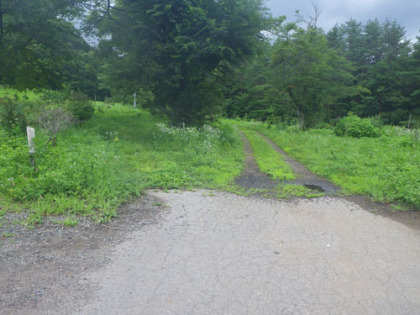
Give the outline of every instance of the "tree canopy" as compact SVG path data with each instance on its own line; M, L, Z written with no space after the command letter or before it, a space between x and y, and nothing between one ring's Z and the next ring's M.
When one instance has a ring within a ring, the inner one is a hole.
M184 123L188 124L199 123L216 113L222 102L221 88L228 72L245 58L253 55L259 42L263 37L260 31L263 29L266 16L260 0L227 0L223 1L201 0L176 0L171 2L160 0L120 1L113 9L109 18L98 25L99 34L103 36L99 47L109 52L110 61L107 81L112 88L130 94L137 91L141 88L150 90L154 94L153 110L168 114L174 124ZM99 16L92 15L90 23L97 23Z
M142 105L153 112L167 115L174 124L198 125L221 115L245 117L273 121L297 122L303 128L334 122L338 118L352 112L362 117L378 116L387 123L407 124L407 120L414 121L420 116L420 51L419 38L415 44L405 39L405 30L395 21L381 22L375 19L362 23L352 19L325 32L317 26L318 12L307 22L303 17L292 23L286 23L285 16L275 19L270 16L262 0L114 0L0 0L0 83L20 89L41 88L82 92L93 98L111 97L116 100L128 102L136 92ZM88 45L87 38L93 39Z
M0 0L0 82L19 88L43 88L62 89L66 83L73 82L77 88L81 88L80 83L80 75L84 76L82 70L78 67L84 54L88 53L91 48L84 40L81 34L70 21L80 9L76 1L66 0L45 1L13 0Z

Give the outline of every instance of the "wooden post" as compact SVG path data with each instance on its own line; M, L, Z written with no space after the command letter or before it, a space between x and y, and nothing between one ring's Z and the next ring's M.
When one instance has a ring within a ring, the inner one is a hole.
M136 109L136 93L134 93L134 97L133 108Z
M27 125L28 148L29 146L30 161L31 165L35 170L36 168L34 155L35 153L35 143L33 139L35 138L35 129Z

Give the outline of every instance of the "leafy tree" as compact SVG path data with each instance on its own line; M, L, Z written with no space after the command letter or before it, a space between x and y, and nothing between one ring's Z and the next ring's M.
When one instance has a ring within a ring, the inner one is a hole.
M109 52L116 67L108 64L108 73L122 82L127 82L132 89L131 93L140 88L150 89L154 95L154 109L168 114L174 124L190 124L199 123L218 112L216 106L222 102L221 90L227 74L245 58L253 54L258 42L262 37L260 32L263 28L265 14L260 0L223 0L219 1L205 0L175 0L170 2L159 0L122 0L114 7L105 4L103 14L96 13L91 16L90 21L92 25L98 25L99 34L104 36L101 46ZM112 18L103 18L106 14Z
M348 60L352 62L358 69L364 65L364 45L365 43L363 39L363 28L361 23L352 19L345 23L344 30L344 37L346 41L345 54Z
M343 98L359 93L359 87L350 87L353 78L350 72L352 70L350 64L333 50L329 48L326 37L319 29L310 28L306 31L298 27L293 34L285 40L280 40L276 43L272 69L275 73L276 77L273 83L286 98L291 107L296 111L300 128L304 128L325 120L329 108Z
M31 88L42 88L61 89L65 87L72 89L81 89L85 91L93 88L82 82L81 78L88 75L86 63L82 67L91 49L70 20L81 12L83 1L71 0L41 0L37 1L23 0L0 0L0 83L8 84L20 89ZM96 82L96 77L90 73L89 82Z
M344 28L337 25L335 25L326 35L328 42L328 44L329 48L333 49L339 53L341 55L345 55L346 43L344 36Z
M376 64L382 60L383 56L383 28L377 19L373 20L369 20L364 26L364 41L363 39L364 45L364 64L368 67Z
M226 104L225 109L226 114L230 117L234 117L249 118L261 120L277 120L276 117L283 114L278 103L276 90L272 87L269 69L271 65L271 60L272 48L268 41L261 53L257 55L252 59L245 62L239 67L235 71L229 78L225 87Z

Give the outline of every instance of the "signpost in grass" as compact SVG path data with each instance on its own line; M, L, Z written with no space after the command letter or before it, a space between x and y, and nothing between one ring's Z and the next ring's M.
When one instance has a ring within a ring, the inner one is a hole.
M35 170L35 167L36 169L34 156L35 152L35 144L34 140L35 136L35 129L27 125L28 148L29 146L30 161L31 165Z

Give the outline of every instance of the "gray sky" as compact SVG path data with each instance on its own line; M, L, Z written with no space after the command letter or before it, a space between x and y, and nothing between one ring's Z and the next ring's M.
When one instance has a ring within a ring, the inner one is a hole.
M273 16L287 15L287 21L295 21L295 11L300 9L300 14L306 17L313 16L313 11L312 2L318 3L321 13L319 18L318 25L326 31L330 29L336 24L342 24L352 18L363 23L370 19L372 20L376 18L382 22L388 19L392 21L396 20L399 24L406 29L406 39L414 39L420 35L420 0L313 0L266 0L266 6L272 10Z

